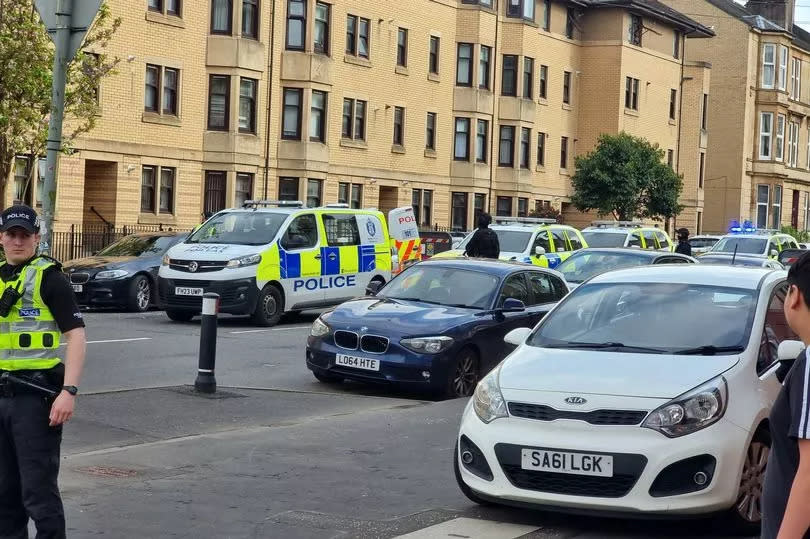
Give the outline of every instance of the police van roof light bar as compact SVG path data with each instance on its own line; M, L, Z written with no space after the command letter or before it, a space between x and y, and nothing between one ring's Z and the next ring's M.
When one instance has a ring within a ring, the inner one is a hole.
M597 227L620 227L618 228L627 227L639 227L643 226L643 223L631 221L616 221L598 220L592 222L591 225Z
M324 206L322 207L327 208L337 208L346 209L350 208L350 205L346 203L331 203Z
M518 217L495 217L495 224L519 223L517 224L556 224L558 220L551 218L540 218Z
M243 208L247 208L254 207L252 208L272 206L285 207L304 207L304 202L300 201L285 201L263 200L248 200L243 203Z

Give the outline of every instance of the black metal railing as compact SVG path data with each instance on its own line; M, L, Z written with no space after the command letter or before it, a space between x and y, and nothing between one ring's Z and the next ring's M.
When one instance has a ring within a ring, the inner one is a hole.
M161 225L127 225L120 227L102 225L71 225L70 230L53 232L51 236L51 249L50 256L62 262L74 259L90 256L126 236L135 233L179 230L172 227Z

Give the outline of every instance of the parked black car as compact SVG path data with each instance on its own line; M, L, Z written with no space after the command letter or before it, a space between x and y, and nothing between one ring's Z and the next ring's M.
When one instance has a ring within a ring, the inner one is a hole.
M188 234L175 232L151 232L129 235L112 244L90 257L68 261L63 266L63 271L68 276L80 306L87 307L121 307L134 312L144 312L157 301L155 294L158 270L160 266L162 257L169 248L185 239Z

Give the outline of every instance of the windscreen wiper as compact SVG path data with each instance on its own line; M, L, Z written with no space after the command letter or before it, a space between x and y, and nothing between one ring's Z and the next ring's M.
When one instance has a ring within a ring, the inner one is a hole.
M650 352L660 353L664 353L666 350L641 346L627 345L617 342L590 343L586 342L569 342L557 344L545 345L543 347L550 348L577 349L608 349L612 348L621 349L627 349Z
M403 301L412 301L426 303L430 304L441 305L441 303L420 298L416 297L399 297L387 296L387 299Z
M746 347L738 345L732 346L722 346L720 347L712 345L705 345L702 346L672 351L671 353L675 355L713 355L726 352L743 352Z

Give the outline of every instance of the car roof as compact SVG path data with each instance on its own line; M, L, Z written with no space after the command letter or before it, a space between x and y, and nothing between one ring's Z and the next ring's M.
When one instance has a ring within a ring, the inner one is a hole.
M650 258L657 258L661 256L671 256L688 259L689 257L675 253L660 251L655 251L633 248L620 247L614 248L604 247L606 248L593 248L590 247L578 250L570 256L573 256L590 253L623 253Z
M504 276L518 271L535 270L561 275L559 272L538 266L510 260L500 260L480 258L458 257L451 258L431 259L419 263L419 265L432 265L451 268L476 270L481 271L495 275Z
M533 232L540 229L551 228L556 228L575 229L568 225L564 225L559 223L549 224L525 223L527 224L493 224L488 227L494 230L516 231L529 232Z
M683 265L675 265L661 264L613 270L593 277L590 283L680 283L716 286L720 287L729 286L737 288L757 289L764 278L775 271L787 275L783 270L776 270L768 268L704 265L697 264Z
M707 234L700 234L698 235L692 236L688 239L719 239L725 236L721 235Z

